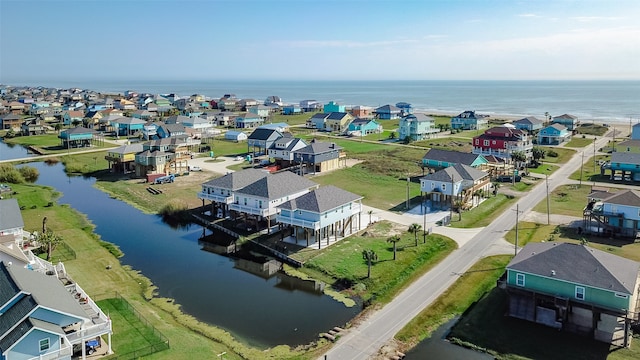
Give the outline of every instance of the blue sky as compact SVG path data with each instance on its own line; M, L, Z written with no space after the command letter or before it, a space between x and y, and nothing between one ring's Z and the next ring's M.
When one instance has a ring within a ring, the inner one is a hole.
M161 1L157 0L65 1L0 0L0 83L17 83L61 79L163 79L192 79L249 80L258 79L315 80L458 79L462 80L503 79L640 79L640 0L526 0L417 0L413 1L361 0L259 0Z

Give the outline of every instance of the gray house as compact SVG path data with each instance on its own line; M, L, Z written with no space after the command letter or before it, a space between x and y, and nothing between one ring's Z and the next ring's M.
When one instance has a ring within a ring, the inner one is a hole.
M346 158L346 154L342 151L342 148L334 143L317 142L314 138L311 143L305 147L294 151L294 160L296 164L301 164L301 172L302 174L310 172L317 173L336 169L340 167L340 159Z
M275 142L284 135L280 132L273 129L257 128L249 135L248 140L248 152L253 154L254 159L257 154L267 154L267 150L272 147Z

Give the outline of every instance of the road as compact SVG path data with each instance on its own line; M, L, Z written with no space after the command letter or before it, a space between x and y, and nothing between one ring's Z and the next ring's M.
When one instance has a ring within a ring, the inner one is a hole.
M412 319L435 300L475 263L482 257L486 250L503 237L505 233L515 226L516 220L515 206L500 215L487 227L483 228L471 239L435 267L412 284L387 305L371 314L359 324L351 328L338 341L321 359L333 360L338 359L367 359L375 356L381 347L388 341ZM587 156L592 154L589 148L577 152L575 156L548 178L548 186L549 192L563 184L570 175L581 167L582 151ZM546 185L547 181L543 181L527 194L518 200L517 206L521 214L527 213L538 203L546 198L547 190ZM608 137L600 137L595 145L599 148L605 146L608 141Z

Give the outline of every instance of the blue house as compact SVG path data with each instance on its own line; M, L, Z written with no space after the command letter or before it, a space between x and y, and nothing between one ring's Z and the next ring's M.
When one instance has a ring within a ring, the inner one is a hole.
M482 169L488 162L486 158L482 155L448 150L436 149L430 149L424 156L422 160L422 166L434 169L440 169L460 164Z
M358 133L361 135L365 135L377 133L381 132L382 126L372 119L355 118L349 125L348 128L348 133Z
M361 229L362 196L344 190L331 185L311 191L297 198L288 201L278 206L280 211L277 216L277 221L294 227L293 237L297 240L306 241L306 246L316 243L320 250L322 240L326 239L328 245L332 236L336 241L338 237L345 237L356 232Z
M323 112L326 113L338 112L342 113L346 112L346 108L344 105L340 105L334 101L330 101L330 102L324 105L323 108Z
M427 115L420 113L415 114L409 114L402 117L399 123L399 137L401 141L407 139L410 141L416 141L426 139L439 132L439 128L435 127L435 120Z
M543 125L543 121L531 116L514 121L512 123L517 129L524 130L531 132L537 131L542 129Z
M301 107L297 104L293 104L289 105L283 106L282 110L282 114L285 115L292 115L302 113L302 111Z
M326 121L330 114L331 113L315 113L306 123L306 127L308 128L324 130L325 128Z
M611 160L601 166L601 174L604 175L607 169L611 170L610 178L613 180L627 180L640 181L640 154L631 152L615 152L611 154Z
M74 345L82 348L81 358L86 359L87 354L85 342L99 339L104 335L108 336L108 354L111 354L111 321L77 284L64 285L56 276L50 276L45 273L12 264L0 262L0 334L0 359L6 360L21 359L72 359Z
M156 133L157 137L161 139L186 135L186 127L182 124L171 124L157 123Z
M542 129L538 134L538 145L558 145L570 139L571 134L565 126L558 124L552 124Z
M66 149L70 148L74 148L85 147L91 146L94 134L96 134L95 130L82 127L76 127L74 128L66 129L59 134L58 137L61 141L61 146Z
M120 117L112 121L111 125L115 127L118 135L125 136L132 135L137 132L142 132L147 121L141 119L126 117Z
M395 104L396 107L401 110L401 116L405 116L413 113L413 108L411 104L406 102L399 102Z
M264 119L256 114L249 112L241 114L235 119L236 128L245 128L243 129L252 128L256 128L264 123Z
M391 105L385 105L375 109L374 113L375 113L377 118L383 120L390 120L399 119L401 116L401 110L395 106Z
M631 138L633 140L640 140L640 123L636 123L638 124L633 125L632 129Z
M559 124L565 126L568 130L573 132L573 131L577 129L578 126L580 126L580 122L578 118L576 116L568 114L564 114L562 115L553 117L551 123L554 124Z
M451 129L472 130L476 130L481 129L488 126L488 122L487 115L480 115L475 113L475 111L465 111L455 117L451 118Z

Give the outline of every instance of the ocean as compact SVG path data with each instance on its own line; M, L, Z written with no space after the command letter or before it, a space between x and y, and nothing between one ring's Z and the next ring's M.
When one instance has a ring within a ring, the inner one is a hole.
M301 100L312 99L325 103L332 100L345 105L365 105L374 107L401 102L411 103L415 110L434 113L457 114L466 110L474 110L482 114L515 117L533 116L543 119L546 111L553 117L567 113L578 116L582 121L640 123L640 81L348 81L244 81L184 80L117 80L88 80L80 82L62 81L28 85L66 88L76 87L104 92L122 92L129 90L158 94L173 93L182 96L201 94L213 98L218 98L225 94L234 94L239 98L251 98L262 101L268 96L279 95L285 103L297 103Z

